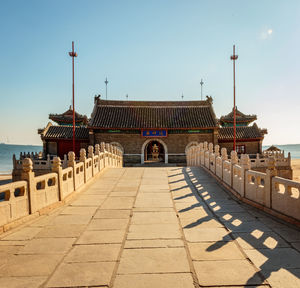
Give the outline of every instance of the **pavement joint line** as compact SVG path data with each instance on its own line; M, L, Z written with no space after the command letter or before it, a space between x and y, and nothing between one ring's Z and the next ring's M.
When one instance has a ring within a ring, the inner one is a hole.
M200 182L197 178L196 174L192 172L193 168L194 167L190 167L190 173L187 172L185 167L183 170L183 173L186 174L189 180L191 185L191 189L201 198L204 205L208 208L219 223L223 225L223 229L224 227L228 233L229 231L229 236L233 241L245 258L253 267L258 274L262 281L263 282L259 285L266 285L264 284L270 285L266 287L271 287L271 286L262 274L260 269L254 264L245 252L232 233L225 225L221 218L217 215L210 205L208 205L207 201L205 201L203 197L199 192L195 184L195 182L200 183ZM190 175L192 173L194 177L194 179L197 179L197 181L193 182ZM243 207L242 203L240 203L233 198L231 198L235 201ZM226 192L222 187L219 188L226 193L230 196L232 196ZM210 182L215 182L217 181L213 178L212 177L213 181ZM201 167L199 167L198 171L200 171ZM206 170L202 169L205 173L206 173ZM210 177L210 176L207 172L207 176Z
M70 252L76 245L77 247L77 242L81 236L86 230L91 221L94 219L94 216L100 208L104 202L104 200L98 207L92 215L91 219L90 220L86 225L85 229L77 236L77 240L73 243L69 250L64 253L62 258L61 259L47 278L41 285L41 287L43 287L47 284L54 274L59 266L63 263L64 260ZM72 201L65 206L62 207L65 207L69 206L83 193L78 193L77 198ZM111 192L103 199L106 199L110 196L108 196ZM119 176L118 180L125 172L124 170L121 176ZM111 170L109 169L107 169L103 172ZM73 286L75 287L79 287L81 286ZM83 286L81 287L86 287L87 286ZM97 286L93 286L96 288ZM73 287L69 287L67 288L71 288ZM92 182L95 183L96 181ZM103 286L102 287L105 287L107 286ZM86 188L89 189L89 187ZM59 215L60 214L56 215L59 216ZM91 287L93 287L92 286L88 286ZM88 263L90 262L85 262ZM100 286L98 285L99 288Z
M134 199L131 210L130 208L126 210L130 210L130 217L125 231L123 239L118 256L115 267L114 266L113 272L111 276L110 282L108 287L113 287L117 274L122 254L125 249L125 243L127 239L127 237L132 220L133 213L133 209L135 205L136 200L138 195L145 169L143 169L143 172L138 176L140 180L139 183L136 195L135 195ZM128 169L129 168L125 168L127 172Z
M194 267L192 259L187 243L187 241L184 234L180 219L177 208L176 207L174 199L172 194L172 190L170 185L169 178L170 171L168 170L167 169L168 184L169 186L170 196L172 200L173 206L173 208L176 214L179 228L181 234L181 238L183 241L184 248L186 252L187 256L187 258L190 268L192 276L193 282L193 284L195 287L196 288L200 287L199 281ZM184 175L183 170L184 172L184 167L182 167L181 172L179 175Z

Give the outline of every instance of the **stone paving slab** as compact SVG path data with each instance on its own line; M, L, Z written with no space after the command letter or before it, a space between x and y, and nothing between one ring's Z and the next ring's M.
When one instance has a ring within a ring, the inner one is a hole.
M73 204L70 205L75 206L92 206L97 207L103 203L106 197L106 195L81 195L83 196L71 203ZM84 198L82 197L85 196Z
M130 274L149 273L153 274L158 273L177 273L190 272L190 269L188 261L186 252L184 248L156 248L152 249L146 248L144 249L125 249L122 254L119 267L117 274ZM180 261L174 261L174 259L180 259Z
M233 234L235 238L241 247L248 250L251 249L273 249L283 247L290 247L290 245L282 238L277 234L273 232L265 232L255 231L251 233L251 234L247 232L245 233L235 233Z
M76 243L77 244L103 244L118 243L122 243L124 237L125 231L123 230L107 230L105 231L85 231L81 236Z
M81 233L85 230L87 226L85 225L76 225L72 224L74 225L65 225L49 226L45 226L41 231L41 232L36 235L36 238L70 238L79 237Z
M59 215L50 222L50 224L55 226L58 225L73 225L84 224L88 224L92 218L92 215Z
M3 234L0 239L0 287L109 287L113 288L128 287L173 287L253 287L298 288L300 275L299 254L300 232L248 206L235 201L203 169L174 167L106 169L101 175L88 189L77 195L74 201L68 205L54 210L49 214L33 220L19 228Z
M127 219L93 219L87 227L87 230L125 230L128 224L129 220Z
M288 269L280 268L278 271L274 272L266 270L262 270L262 274L267 278L269 284L274 288L299 288L300 286L300 269Z
M65 254L72 246L76 239L77 238L38 238L32 240L25 245L18 253L19 254L40 254L38 255L45 254Z
M101 207L101 209L131 209L133 205L134 199L134 197L111 197L107 198Z
M134 287L143 288L184 288L194 288L193 279L190 273L178 273L176 274L144 274L122 275L117 275L114 285L114 288L130 288Z
M184 247L184 242L180 239L150 239L152 240L147 239L143 239L141 240L127 240L124 247L125 249L134 248L165 248L180 247Z
M294 249L290 248L278 248L276 249L268 249L244 250L247 255L256 266L260 268L263 267L264 270L278 270L281 268L289 269L290 268L296 268L300 269L300 253Z
M180 233L178 224L174 224L153 224L141 225L143 224L136 225L132 224L129 228L129 232L127 238L128 239L170 239L179 238L181 237L181 233Z
M130 217L131 210L98 210L94 216L94 219L100 218L101 219L126 219Z
M46 285L46 287L64 287L93 286L108 285L111 279L114 267L115 267L115 262L95 262L91 263L64 263L59 266L56 270L54 274Z
M250 264L248 260L237 260L223 261L217 260L215 261L193 261L193 263L200 285L206 286L241 285L257 285L262 284L263 280L257 273L254 267Z
M200 242L219 241L232 241L232 239L229 235L229 232L224 228L201 228L197 229L184 229L184 233L187 241L190 242Z
M10 257L8 263L0 269L0 278L2 277L13 276L17 277L22 276L30 277L35 276L46 276L51 274L54 270L58 263L61 261L62 255L49 255L43 254L45 255L18 255Z
M96 211L98 208L98 206L94 207L86 206L80 207L82 206L68 206L60 213L63 215L93 215Z
M112 261L116 261L118 260L118 256L121 246L121 244L105 244L101 245L78 245L74 246L74 247L66 257L63 262L93 262Z
M227 222L231 222L235 220L238 220L242 222L248 222L257 221L257 219L255 217L250 214L246 212L217 212L215 213L223 223Z
M169 211L171 212L139 212L133 213L132 219L131 222L133 224L156 224L173 223L177 224L178 220L175 212L173 211Z
M47 279L47 277L43 277L39 276L37 277L0 277L0 287L11 288L29 288L27 287L34 288L39 288Z
M43 228L33 227L25 227L13 233L11 233L10 231L8 235L1 238L1 240L12 240L14 241L19 240L23 241L24 240L30 240L34 238L42 229Z
M222 227L223 229L223 225L218 221L209 217L210 218L199 218L201 219L182 218L180 221L183 229L191 229L208 228L218 228Z
M135 203L135 207L150 207L154 208L167 207L173 208L173 204L171 200L172 199L165 199L159 200L155 198L144 198L140 199L137 199Z
M200 243L188 243L188 247L191 255L192 260L202 261L203 260L228 260L245 259L245 257L241 251L238 247L234 242L202 242Z
M172 212L174 211L173 207L133 207L133 212Z

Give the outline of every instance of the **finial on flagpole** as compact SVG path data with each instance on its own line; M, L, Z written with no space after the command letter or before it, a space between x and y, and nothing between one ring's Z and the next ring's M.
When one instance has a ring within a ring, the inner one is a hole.
M203 100L202 91L202 87L204 83L202 77L200 82L201 88L201 100Z
M106 86L106 101L107 99L107 84L109 83L107 79L107 76L106 79L104 82Z

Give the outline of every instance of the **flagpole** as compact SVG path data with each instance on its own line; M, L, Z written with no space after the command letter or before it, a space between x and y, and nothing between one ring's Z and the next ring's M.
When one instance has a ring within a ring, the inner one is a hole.
M231 56L231 60L233 60L233 88L234 100L233 98L234 105L233 109L234 115L234 137L233 150L236 151L236 105L235 88L235 62L238 58L238 55L235 54L235 45L233 45L233 55Z
M77 57L77 53L74 50L74 41L72 41L72 52L69 52L69 54L72 58L72 96L73 120L73 152L76 153L75 150L75 107L74 90L74 57Z

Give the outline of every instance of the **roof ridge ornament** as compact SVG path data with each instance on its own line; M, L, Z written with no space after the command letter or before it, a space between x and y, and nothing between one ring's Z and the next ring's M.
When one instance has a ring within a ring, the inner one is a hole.
M213 104L213 100L212 96L208 96L207 94L206 98L206 102L210 103L208 104Z

